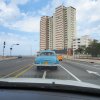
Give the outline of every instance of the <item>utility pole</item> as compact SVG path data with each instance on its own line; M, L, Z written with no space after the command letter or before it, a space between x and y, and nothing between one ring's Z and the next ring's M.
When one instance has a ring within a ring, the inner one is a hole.
M3 47L3 57L4 59L5 52L5 48L6 42L4 40Z
M10 47L10 57L11 55L12 47L11 49Z

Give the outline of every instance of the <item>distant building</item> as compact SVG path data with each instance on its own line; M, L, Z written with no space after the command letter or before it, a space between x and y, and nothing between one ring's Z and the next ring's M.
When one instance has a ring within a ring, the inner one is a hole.
M92 40L89 35L84 35L86 36L83 36L80 38L73 39L73 50L75 50L79 48L81 46L83 46L88 47Z
M73 39L75 38L76 34L76 9L70 6L71 7L66 7L62 5L58 7L55 10L55 12L52 17L45 16L41 17L40 26L40 48L41 50L46 49L59 50L72 49L73 47Z

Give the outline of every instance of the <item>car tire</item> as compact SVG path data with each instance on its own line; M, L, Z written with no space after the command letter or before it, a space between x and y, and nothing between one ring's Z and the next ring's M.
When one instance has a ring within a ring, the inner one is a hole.
M40 66L37 66L37 71L41 71L42 70Z
M58 67L56 66L55 65L54 70L58 70Z

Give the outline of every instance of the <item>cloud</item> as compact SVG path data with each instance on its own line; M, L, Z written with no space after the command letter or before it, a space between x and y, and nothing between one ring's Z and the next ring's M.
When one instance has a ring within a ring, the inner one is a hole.
M88 34L92 36L94 36L94 33L96 38L96 34L98 39L98 34L100 34L100 29L98 29L100 20L100 0L84 0L86 1L82 0L53 0L50 2L40 10L38 12L41 16L43 15L47 15L52 16L55 11L55 8L61 5L62 4L68 7L68 6L72 6L76 8L76 18L77 22L76 20L77 27L76 25L77 29L77 37L79 37L83 35L84 33L84 35ZM100 37L99 38L100 40Z
M11 0L11 3L18 5L19 3L19 5L23 5L27 3L29 0Z
M100 3L100 0L85 0L87 1L81 0L80 1L78 0L50 0L46 6L42 7L42 9L38 10L36 14L36 12L32 12L30 13L35 13L36 16L30 15L29 16L27 11L27 13L22 13L18 7L19 4L25 4L30 1L26 0L13 0L8 4L7 4L1 0L0 3L1 7L0 5L0 23L5 26L11 29L23 31L28 32L39 32L40 29L39 28L40 25L39 24L40 18L39 17L43 15L53 15L54 12L56 7L62 4L64 4L66 6L74 6L76 8L77 14L76 12L77 23L77 27L83 27L85 31L86 29L86 27L90 27L91 29L91 25L95 25L96 21L100 21L100 5L99 7ZM38 0L33 0L33 2L35 2ZM76 33L80 34L79 31ZM36 15L37 14L39 15Z
M29 40L25 37L24 36L22 37L19 35L12 33L10 33L0 32L0 39L2 42L1 43L4 41L6 41L8 45L9 43L9 45L18 43L22 44L26 44L26 41ZM28 43L29 43L29 42L28 41Z
M77 23L76 21L77 25L77 36L82 36L84 33L84 35L89 34L91 36L93 36L94 33L96 37L97 34L97 38L99 38L100 41L100 37L98 37L98 33L99 35L100 33L100 27L99 29L100 25L99 27L100 23L99 25L100 21L100 0L84 0L86 1L82 0L66 0L64 3L65 6L72 6L76 8L76 15Z
M14 22L16 23L6 24L6 27L9 27L10 29L17 30L25 32L39 32L40 28L40 18L39 17L35 17L27 16L27 17L21 20Z
M11 21L12 19L16 19L16 17L20 15L20 11L18 7L17 6L10 3L11 4L6 4L5 2L1 1L0 2L0 25L2 23L6 23L7 21Z
M1 4L0 9L0 25L2 25L11 29L16 30L27 32L39 32L40 28L39 30L40 25L39 24L40 20L39 16L35 16L34 18L33 14L29 15L31 14L27 12L28 13L25 13L21 12L18 6L18 4L25 4L29 1L27 0L13 0L8 4L4 3L6 2L0 1L0 6ZM35 13L33 12L32 12L30 13ZM34 2L36 2L35 0Z
M62 3L62 1L65 1L63 0L50 0L50 2L48 2L48 4L40 9L40 10L37 11L39 15L43 16L44 15L49 15L47 16L51 15L52 16L54 12L56 7L60 6Z

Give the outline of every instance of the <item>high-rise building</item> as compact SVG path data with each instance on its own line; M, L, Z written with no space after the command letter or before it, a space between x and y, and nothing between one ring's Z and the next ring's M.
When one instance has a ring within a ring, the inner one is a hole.
M53 50L53 16L51 17L49 17L49 24L48 22L49 26L49 30L48 39L49 43L48 48L52 50Z
M55 27L54 25L55 29L55 37L54 35L55 39L55 49L59 50L64 49L64 6L60 6L56 8L55 13L55 21L54 19Z
M67 53L70 55L72 55L73 49L72 50L73 46L73 40L76 36L76 9L70 6L71 7L67 7L66 13L67 11L67 29L66 27L67 33ZM65 38L65 40L66 40L66 39Z
M45 36L49 38L47 38L47 42L46 44L44 43L45 45L47 44L48 44L48 48L47 46L44 46L47 48L45 49L54 49L59 50L68 49L72 49L73 47L73 38L75 38L76 32L76 9L70 6L71 7L66 7L62 5L60 6L55 9L55 14L54 12L53 17L47 17L46 22L49 24L45 24L47 25L46 28L48 28L44 31L48 30L49 31L45 34L48 36ZM42 27L40 27L41 28L40 31L44 30L41 25L42 25L45 26L44 24L39 25ZM46 33L40 32L41 35L41 33L44 34ZM39 47L42 49L44 48ZM43 19L42 17L41 20ZM41 43L41 38L40 41ZM42 43L41 44L42 46Z
M76 36L76 9L72 7L67 7L67 29L66 27L67 31L67 35L68 43L67 48L72 48L73 46L73 40Z
M40 50L43 50L48 49L49 41L48 42L49 35L48 37L49 32L49 28L48 23L49 23L48 16L42 16L40 22Z
M55 25L55 12L53 15L53 49L56 49L56 43L55 45L56 41L56 37L55 34L56 36Z

